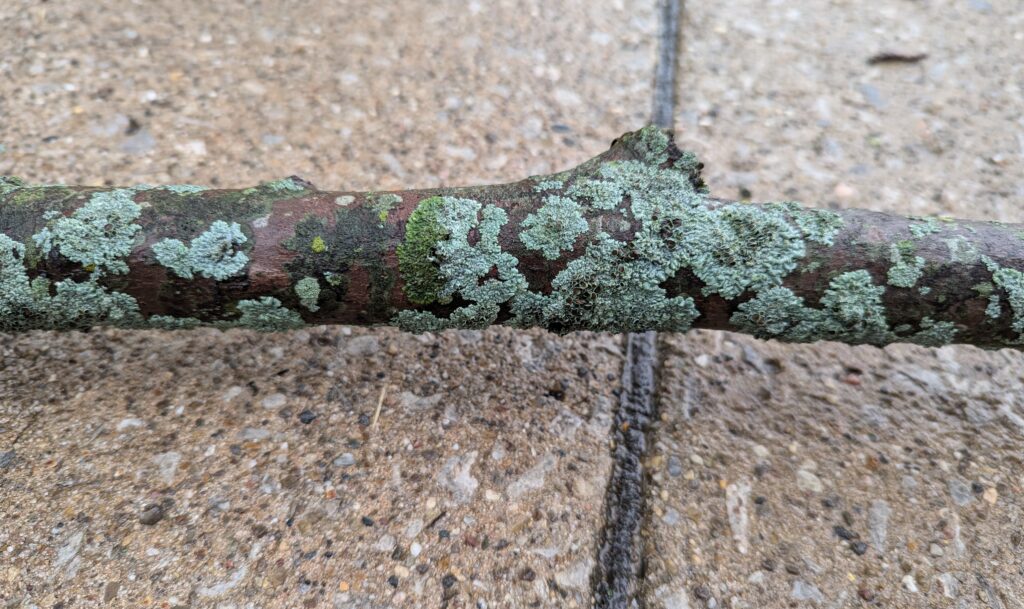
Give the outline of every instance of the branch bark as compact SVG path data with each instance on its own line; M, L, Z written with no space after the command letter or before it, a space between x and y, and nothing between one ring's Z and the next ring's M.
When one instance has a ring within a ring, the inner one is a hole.
M879 345L902 342L1020 348L1024 325L1024 226L936 217L908 217L861 210L820 210L789 202L756 204L715 199L706 193L695 156L677 149L668 133L650 127L618 138L608 151L572 170L504 185L377 193L323 192L295 176L243 190L211 190L193 186L106 188L28 185L15 178L0 178L0 332L84 329L93 326L184 328L205 325L281 330L308 324L395 324L412 331L483 327L492 323L544 327L556 332L725 329L794 342L826 340Z

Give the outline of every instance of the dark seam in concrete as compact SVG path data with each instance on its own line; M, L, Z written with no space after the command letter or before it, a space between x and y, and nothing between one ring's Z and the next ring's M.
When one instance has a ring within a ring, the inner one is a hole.
M676 95L676 77L678 66L678 56L682 0L662 0L660 16L659 51L655 72L655 77L651 124L668 129L673 129Z
M642 540L640 536L645 510L645 474L642 461L646 452L646 435L657 414L655 370L657 362L656 344L658 336L653 332L628 334L619 407L615 417L613 435L614 440L613 469L606 496L604 527L596 567L591 575L595 609L625 609L644 606L644 600L638 593L638 582L642 579L644 568ZM674 120L676 79L681 0L660 0L660 16L659 53L656 67L652 108L652 124L671 130Z

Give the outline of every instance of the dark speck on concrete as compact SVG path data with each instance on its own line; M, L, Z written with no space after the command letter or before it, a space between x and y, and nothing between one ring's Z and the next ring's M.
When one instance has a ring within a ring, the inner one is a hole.
M367 516L363 516L361 519L362 524L365 526L370 527L374 526L374 520L371 518Z
M148 504L142 511L139 516L140 523L144 525L154 525L164 518L164 512L162 507L157 504Z
M310 424L317 418L316 414L309 410L303 410L298 416L301 423L306 424Z

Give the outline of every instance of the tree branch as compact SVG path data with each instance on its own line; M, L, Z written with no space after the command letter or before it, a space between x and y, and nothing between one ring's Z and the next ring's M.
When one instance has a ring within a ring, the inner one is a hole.
M504 185L377 193L326 193L294 177L243 190L210 190L188 185L107 189L28 185L14 178L0 178L0 331L84 329L93 326L184 328L205 325L280 330L307 324L395 324L412 331L483 327L498 323L556 331L685 331L693 327L733 330L788 341L833 340L856 344L903 342L937 345L955 342L990 347L1020 346L1024 332L1024 229L1021 225L910 217L857 210L816 210L791 202L758 204L717 200L706 193L695 156L678 150L667 133L650 127L618 138L607 152L569 171Z

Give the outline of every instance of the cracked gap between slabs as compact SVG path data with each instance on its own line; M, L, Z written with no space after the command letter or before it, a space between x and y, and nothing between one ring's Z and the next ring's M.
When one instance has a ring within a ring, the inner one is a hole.
M647 445L647 435L657 416L655 371L657 366L657 333L651 332L629 334L622 378L622 392L612 431L614 441L612 473L605 499L605 521L592 582L595 609L628 609L642 606L638 583L642 577L644 568L642 541L640 535L646 511L644 457ZM651 124L670 130L673 126L682 0L660 0L658 57L655 69Z

